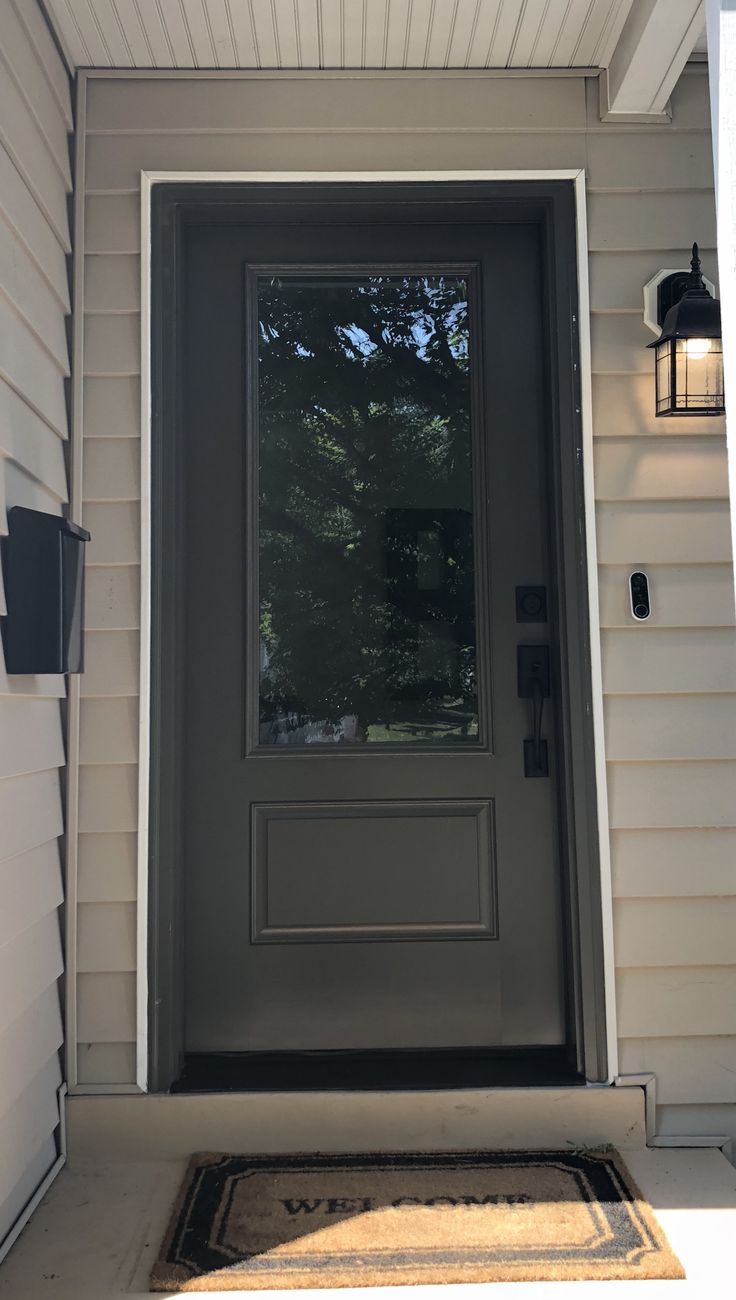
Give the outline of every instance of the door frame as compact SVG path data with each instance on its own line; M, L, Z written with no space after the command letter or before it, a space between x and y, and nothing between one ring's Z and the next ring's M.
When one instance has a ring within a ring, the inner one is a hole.
M611 1083L617 1072L613 978L612 903L605 767L592 456L592 403L584 172L574 169L535 172L461 171L429 173L215 173L143 172L141 176L142 402L140 734L138 845L137 1085L143 1090L166 1091L176 1076L183 1042L180 891L177 886L177 814L176 725L180 710L172 658L177 642L175 586L169 568L176 547L178 340L177 290L181 221L187 209L227 198L243 201L252 185L425 184L437 195L441 186L469 182L484 201L528 201L541 211L550 306L547 315L547 357L551 395L552 540L557 572L557 630L560 646L560 727L564 772L559 811L563 842L564 914L570 1032L578 1072L592 1084Z

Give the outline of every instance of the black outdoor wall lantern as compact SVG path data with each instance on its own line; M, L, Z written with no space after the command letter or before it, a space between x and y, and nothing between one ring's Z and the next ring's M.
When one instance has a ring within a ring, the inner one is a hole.
M720 302L711 295L703 280L698 245L693 243L690 273L674 273L661 280L657 287L657 317L662 326L661 336L647 347L655 349L656 416L720 415L725 411Z
M8 534L3 543L4 572L7 616L1 620L6 670L10 674L26 675L80 673L83 669L83 622L84 547L90 536L87 531L61 517L16 505L8 511Z

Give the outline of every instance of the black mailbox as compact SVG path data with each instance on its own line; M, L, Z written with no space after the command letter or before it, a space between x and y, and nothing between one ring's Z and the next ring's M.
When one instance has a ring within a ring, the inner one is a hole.
M78 673L83 670L83 624L84 546L91 536L86 530L60 517L17 506L8 510L8 534L4 544L4 568L7 616L2 621L6 669L9 674Z

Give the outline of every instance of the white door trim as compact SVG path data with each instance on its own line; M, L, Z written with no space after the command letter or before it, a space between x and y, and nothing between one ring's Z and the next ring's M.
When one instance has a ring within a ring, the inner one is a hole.
M576 197L581 409L586 542L596 788L601 886L608 1083L618 1075L613 938L613 912L605 751L594 486L589 285L585 171L580 169L480 170L353 172L341 171L233 171L227 172L141 171L141 601L137 899L137 1089L148 1091L149 916L149 851L151 654L151 203L153 186L159 183L252 183L520 181L568 180L573 183Z

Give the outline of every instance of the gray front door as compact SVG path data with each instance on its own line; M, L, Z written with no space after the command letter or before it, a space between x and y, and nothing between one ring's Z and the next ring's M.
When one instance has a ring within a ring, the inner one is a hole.
M317 209L254 206L236 221L200 221L185 232L181 312L184 525L178 559L184 592L182 708L185 1042L188 1053L553 1046L565 1041L554 693L534 686L519 698L518 646L534 676L556 634L543 619L554 581L549 544L548 376L545 372L545 276L538 226L523 213L495 221L385 204L329 202Z

